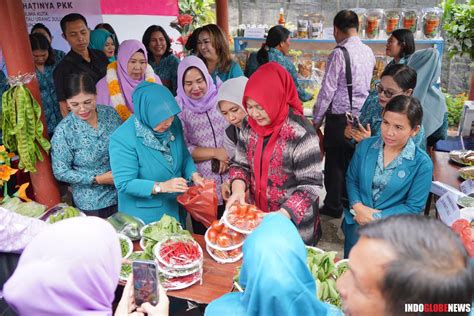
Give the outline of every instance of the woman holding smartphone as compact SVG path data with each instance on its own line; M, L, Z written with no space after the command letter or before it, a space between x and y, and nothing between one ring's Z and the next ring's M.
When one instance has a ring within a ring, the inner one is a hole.
M346 127L345 134L346 138L351 139L358 143L367 138L381 135L382 115L384 108L389 101L396 96L400 95L411 96L416 85L417 81L417 74L415 70L405 65L400 64L396 64L387 67L382 74L380 82L377 84L376 89L369 94L361 110L359 118L353 117L347 117L350 124ZM414 137L414 143L422 149L426 148L423 125L420 130Z

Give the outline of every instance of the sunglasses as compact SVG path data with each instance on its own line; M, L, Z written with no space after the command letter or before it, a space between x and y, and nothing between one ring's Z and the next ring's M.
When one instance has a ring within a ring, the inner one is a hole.
M394 93L390 91L383 88L380 83L377 83L375 87L378 94L382 94L382 93L388 98L392 98L392 97L403 93L403 91L398 92Z

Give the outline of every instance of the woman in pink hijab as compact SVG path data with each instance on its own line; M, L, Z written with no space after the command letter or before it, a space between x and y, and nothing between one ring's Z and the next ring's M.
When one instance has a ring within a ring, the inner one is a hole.
M154 72L152 68L148 63L147 51L144 45L140 41L134 40L126 40L120 44L117 56L117 61L110 63L107 67L107 75L99 81L96 86L97 90L97 104L109 105L116 109L122 120L126 120L134 111L132 100L132 95L134 90L138 84L145 80L151 82L162 84L160 79Z
M112 303L114 299L114 292L118 284L121 265L121 252L118 237L112 226L102 219L93 217L81 217L62 221L49 227L37 235L25 249L20 258L17 268L3 288L4 296L8 304L20 315L112 315Z

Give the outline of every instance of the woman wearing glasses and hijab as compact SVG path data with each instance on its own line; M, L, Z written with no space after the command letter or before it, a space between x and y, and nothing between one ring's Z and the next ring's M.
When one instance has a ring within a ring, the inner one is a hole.
M377 85L375 90L370 93L365 102L361 110L359 118L359 122L353 122L353 118L349 116L348 121L352 123L346 127L345 134L346 138L352 139L358 143L364 139L373 136L381 136L382 113L387 103L393 98L398 95L402 95L411 96L417 83L417 75L416 71L408 66L401 64L394 64L386 67L381 76L381 80ZM413 138L414 143L422 149L426 149L425 135L423 125L420 130Z

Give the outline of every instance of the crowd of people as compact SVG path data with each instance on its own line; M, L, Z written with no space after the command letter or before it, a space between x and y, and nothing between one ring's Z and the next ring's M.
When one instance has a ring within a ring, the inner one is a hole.
M207 178L216 182L218 201L218 218L234 203L252 203L269 215L243 245L244 261L241 278L246 290L241 294L229 294L210 304L206 312L210 315L272 315L337 315L342 312L317 300L315 283L306 267L304 245L316 245L322 235L320 214L343 218L342 227L345 236L344 257L350 259L350 270L337 284L347 313L353 315L397 315L405 303L449 303L472 302L474 278L466 252L450 231L437 221L420 216L428 197L434 165L426 151L447 134L446 101L435 84L439 77L440 64L435 49L415 51L413 34L403 29L394 31L387 41L386 55L392 58L371 92L375 58L372 50L358 38L359 19L353 11L343 10L336 15L333 22L336 46L329 57L320 92L314 102L312 121L304 116L302 102L313 99L299 84L295 67L287 58L290 46L290 31L279 25L271 28L261 50L250 55L244 72L232 58L226 36L216 24L209 24L196 29L186 46L189 55L180 60L173 54L170 38L162 26L152 25L145 30L142 40L129 39L120 43L112 27L101 23L91 32L85 18L79 13L67 14L60 23L64 38L72 49L66 54L51 47L51 32L41 23L31 29L30 39L48 132L52 143L51 155L54 177L72 188L72 204L87 215L106 218L118 211L132 215L148 223L158 220L165 214L175 217L185 228L186 214L176 200L177 195L187 191L190 185L202 185ZM65 221L50 228L38 224L40 235L26 247L16 272L4 287L6 301L20 314L49 313L48 307L64 314L87 310L103 311L109 315L120 264L118 243L111 238L110 226L96 219L86 218ZM117 313L163 315L167 313L167 295L161 295L159 306L136 307L128 297L129 285ZM47 286L55 287L54 278L88 283L83 292L69 293L67 302L61 295L43 292ZM48 278L57 265L71 259L69 239L77 243L77 263L87 258L88 263L61 270L53 278ZM42 260L37 248L52 245L46 255L56 258L42 264L45 274L33 273L31 264ZM22 297L34 290L36 301L45 300L51 304L22 304ZM192 231L203 234L206 228L192 218ZM327 192L322 208L318 206L323 187ZM278 279L284 270L292 271L290 279ZM428 258L430 254L443 254L444 260ZM58 233L65 240L61 243L53 243ZM370 275L365 265L371 263L375 272ZM88 237L80 242L74 238L78 234ZM417 245L416 250L406 245L407 240ZM97 256L96 247L105 249ZM324 138L317 132L324 127Z

